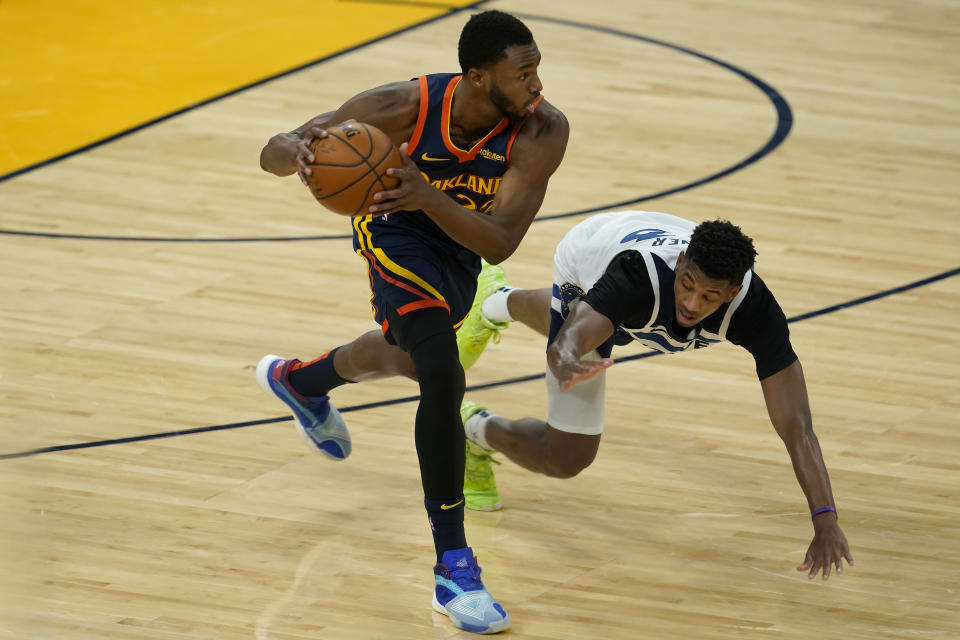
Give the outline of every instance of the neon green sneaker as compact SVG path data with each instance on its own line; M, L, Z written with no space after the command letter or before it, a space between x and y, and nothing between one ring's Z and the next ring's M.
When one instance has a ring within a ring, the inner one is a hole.
M468 438L466 442L466 462L464 482L464 490L465 506L469 509L481 511L495 511L502 508L502 502L497 489L491 463L502 464L491 457L493 452L473 442ZM464 401L461 406L461 418L463 422L485 408L474 402Z
M494 343L500 343L500 332L504 330L509 326L508 322L494 322L485 317L481 311L481 307L484 300L499 289L510 285L501 266L488 264L484 259L482 263L482 269L478 277L477 290L474 301L468 314L457 333L457 340L460 362L465 371L473 366L483 352L491 337Z

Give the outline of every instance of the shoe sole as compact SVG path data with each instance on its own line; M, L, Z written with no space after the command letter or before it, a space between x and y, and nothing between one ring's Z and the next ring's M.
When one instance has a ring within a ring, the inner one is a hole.
M447 616L455 627L475 633L480 634L491 634L498 633L507 629L511 626L511 620L509 615L500 622L491 624L484 630L478 630L470 626L466 626L454 617L450 615L443 605L438 602L435 591L432 598L432 608L436 611Z
M255 376L258 384L264 392L286 404L283 399L274 392L269 382L269 376L272 364L277 360L281 360L284 358L271 354L263 357L259 362L256 368ZM337 456L320 447L315 440L311 438L309 434L303 426L295 412L291 409L294 425L297 432L305 442L309 445L311 449L320 453L331 460L338 461L343 461L346 456ZM332 442L342 451L342 447L334 441L330 440Z
M473 506L466 502L465 504L466 508L474 511L487 512L492 512L502 510L503 507L502 502L498 502L491 505L477 506Z

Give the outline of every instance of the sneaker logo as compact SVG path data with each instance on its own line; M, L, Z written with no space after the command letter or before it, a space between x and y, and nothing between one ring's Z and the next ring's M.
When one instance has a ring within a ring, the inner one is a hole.
M470 565L469 564L466 558L462 557L455 565L459 568L466 568Z
M463 599L453 602L447 604L447 609L457 614L461 618L470 618L481 621L484 619L485 599L482 595L477 597L468 599Z
M464 502L462 498L461 500L451 505L441 504L441 509L444 510L448 510L454 508L458 506Z

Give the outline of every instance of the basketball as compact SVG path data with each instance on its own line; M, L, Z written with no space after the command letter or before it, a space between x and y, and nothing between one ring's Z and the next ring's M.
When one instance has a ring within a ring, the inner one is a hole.
M401 167L402 163L398 150L387 135L372 125L356 122L347 122L328 128L329 137L317 139L311 143L310 149L314 156L314 162L308 164L313 174L306 176L308 188L317 200L328 209L336 213L347 216L367 215L375 193L395 188L401 181L386 174L387 169Z

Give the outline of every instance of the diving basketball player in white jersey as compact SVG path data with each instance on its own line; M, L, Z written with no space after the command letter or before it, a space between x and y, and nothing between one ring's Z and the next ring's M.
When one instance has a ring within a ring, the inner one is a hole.
M461 413L468 439L465 497L468 508L496 510L501 504L490 465L490 454L496 450L531 471L561 478L573 477L593 462L604 428L605 369L612 365L611 348L635 340L663 354L701 348L727 340L751 352L772 424L786 446L811 513L815 535L798 570L828 578L833 568L842 573L843 561L854 562L840 527L828 475L815 434L801 365L791 346L786 318L770 290L752 270L756 254L752 240L731 223L720 220L698 224L660 212L622 211L591 216L568 232L556 249L554 285L551 289L526 290L510 288L501 271L487 275L499 285L482 288L458 338L462 364L472 366L490 337L517 320L547 336L547 419L510 419L495 415L474 402L464 402Z

